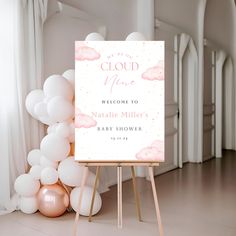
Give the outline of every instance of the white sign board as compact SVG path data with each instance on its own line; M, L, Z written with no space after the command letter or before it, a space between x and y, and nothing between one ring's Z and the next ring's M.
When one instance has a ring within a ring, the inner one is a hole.
M75 105L76 109L75 113L75 159L82 162L111 162L125 161L136 162L152 161L159 162L164 161L164 41L76 41L75 46Z

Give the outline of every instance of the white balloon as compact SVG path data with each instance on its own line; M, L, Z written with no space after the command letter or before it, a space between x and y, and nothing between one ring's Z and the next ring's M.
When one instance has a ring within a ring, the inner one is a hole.
M58 162L52 161L45 157L46 156L41 156L40 161L40 165L42 168L47 167L51 167L55 169L57 169L58 165Z
M6 209L7 210L11 212L16 211L14 210L19 210L20 208L20 195L16 193L11 197L10 201L7 201L4 206Z
M40 158L42 154L40 150L38 149L35 149L31 150L28 154L27 160L29 164L29 165L33 166L34 165L39 165L40 161Z
M40 185L39 181L34 179L30 174L22 174L24 175L20 175L16 180L14 186L16 192L20 195L26 197L30 197L35 195L38 191L40 187Z
M48 134L51 133L55 132L54 133L56 132L56 128L59 123L55 123L53 124L48 126L47 131Z
M43 101L44 97L44 95L43 90L38 89L31 91L27 96L25 101L25 105L27 110L33 117L37 119L37 115L35 114L34 109L35 105L40 102Z
M89 34L88 34L85 39L85 41L104 41L104 37L98 33L94 32Z
M73 134L71 134L68 139L70 143L74 143L75 141L75 135Z
M41 116L43 117L39 117L38 120L42 123L48 125L52 125L56 123L56 121L55 121L50 118L48 117L50 116Z
M35 113L37 117L43 117L48 116L47 109L47 104L44 102L41 102L37 103L34 107L34 113Z
M58 122L62 122L74 117L74 107L71 102L70 102L62 97L58 96L57 96L53 98L48 102L47 109L49 116L52 120L54 120Z
M63 123L59 123L56 128L56 134L62 136L60 137L68 138L70 135L71 130L70 126L71 125L65 122L61 122Z
M69 141L70 143L74 143L75 141L75 126L73 121L70 125L70 130Z
M74 143L75 141L75 126L74 122L75 121L71 122L70 127L70 134L68 139L70 143Z
M71 187L80 186L81 184L84 168L83 166L79 165L79 163L74 160L74 157L69 157L61 162L58 167L58 172L61 182ZM95 175L91 172L89 171L86 183L86 185L91 186L95 185L94 184L95 179Z
M47 128L47 134L54 132L53 130L53 126L56 124L52 125L49 125Z
M33 197L21 197L20 202L20 210L24 213L28 214L32 214L35 213L38 209L38 202L36 197L35 196Z
M133 32L131 33L127 36L126 41L145 41L146 40L144 36L144 35L139 32Z
M52 97L45 97L43 100L43 102L47 104L51 98Z
M75 70L74 69L71 69L67 70L61 75L68 80L73 87L74 89L75 85Z
M47 167L43 169L41 173L41 177L40 179L42 184L45 185L49 185L57 183L58 179L58 172L52 167Z
M54 161L60 161L65 159L68 155L70 151L70 145L68 140L53 133L50 133L43 138L41 142L40 147L42 154L46 156L49 160Z
M89 216L90 211L90 207L92 198L93 189L92 187L84 186L82 199L80 209L80 214L84 216ZM75 212L78 208L78 201L81 189L82 188L78 187L73 189L70 195L70 201L71 205ZM95 196L93 209L92 214L93 215L97 214L101 208L102 204L102 200L100 195L97 191L95 195Z
M75 133L75 125L73 121L71 124L70 122L70 133L73 134Z
M74 94L74 90L69 81L62 76L60 75L53 75L49 77L48 77L45 82L43 88L44 94L45 92L46 97L51 98L57 96L61 96L68 100L72 101Z
M35 165L33 166L32 166L29 172L29 173L34 179L39 180L41 176L41 172L43 168L43 167L39 165Z

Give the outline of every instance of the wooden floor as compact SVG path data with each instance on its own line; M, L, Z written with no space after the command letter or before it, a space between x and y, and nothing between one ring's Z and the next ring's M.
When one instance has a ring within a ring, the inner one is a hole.
M157 177L156 182L165 234L167 236L236 236L236 152L226 151L222 159L215 159L208 161L203 164L186 164L183 169L178 169L167 173ZM151 236L158 235L158 230L155 219L155 213L151 187L144 179L139 178L137 182L140 194L142 205L142 214L144 221L140 223L136 221L136 216L133 192L132 191L132 182L128 181L123 184L123 229L117 229L116 224L116 186L112 187L110 191L102 195L103 201L103 206L99 215L95 216L92 223L88 223L86 218L82 216L79 225L79 235L84 236ZM74 217L74 213L68 213L61 217L53 219L46 218L38 213L32 215L28 215L18 212L0 217L0 236L65 236L72 235L72 229Z

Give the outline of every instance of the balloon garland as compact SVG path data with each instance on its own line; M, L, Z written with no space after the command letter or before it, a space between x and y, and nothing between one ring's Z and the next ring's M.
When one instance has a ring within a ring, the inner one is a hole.
M53 75L48 77L45 81L42 89L37 89L30 92L26 98L25 105L27 110L33 118L48 126L47 130L47 134L41 141L39 149L34 149L29 152L27 159L28 163L31 167L28 173L21 175L16 179L14 187L19 197L17 208L27 214L32 214L39 210L44 216L51 217L57 217L65 213L69 206L70 202L73 203L72 208L76 210L75 206L78 199L78 193L82 178L83 168L74 159L74 120L75 116L74 107L74 93L75 85L74 78L75 74L74 70L67 70L61 75ZM92 196L92 187L96 176L91 172L89 172L85 194L82 201L81 210L81 215L88 216L90 204ZM100 210L102 203L100 195L97 191L95 199L95 205L93 214L95 214Z

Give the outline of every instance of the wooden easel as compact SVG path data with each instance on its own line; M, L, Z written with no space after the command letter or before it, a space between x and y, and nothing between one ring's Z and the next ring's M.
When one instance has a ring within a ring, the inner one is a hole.
M134 167L137 166L144 166L148 167L149 173L152 189L155 207L158 226L159 228L159 235L164 236L163 228L161 220L160 212L157 195L154 178L153 167L155 166L159 166L159 163L155 162L130 162L126 161L122 162L96 162L98 163L92 162L81 162L80 160L80 164L84 166L84 171L82 180L81 185L80 195L79 195L77 211L74 224L74 236L77 236L78 223L80 214L80 210L83 192L84 186L85 186L88 173L88 166L96 166L96 176L94 185L92 198L91 202L89 218L89 222L93 221L92 220L92 212L94 203L95 195L99 177L100 171L101 166L117 166L117 193L118 215L117 222L118 228L122 228L123 223L122 220L122 166L129 166L131 169L133 185L134 194L135 198L137 215L139 221L142 221L141 218L140 202L136 184L135 170Z

